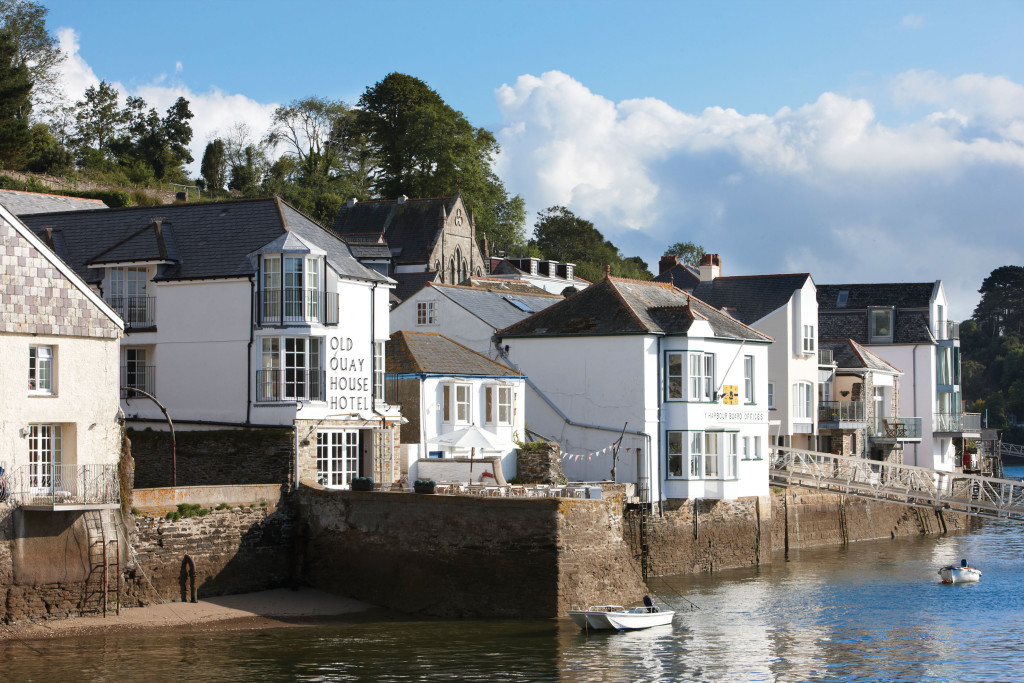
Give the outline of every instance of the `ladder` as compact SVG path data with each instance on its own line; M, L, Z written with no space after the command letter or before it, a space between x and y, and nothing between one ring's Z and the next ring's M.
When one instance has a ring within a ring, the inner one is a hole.
M87 534L89 571L85 584L85 597L82 604L83 613L93 598L100 602L103 616L107 615L112 592L116 615L120 613L121 581L119 543L116 528L107 528L113 526L113 520L109 521L103 510L90 510L85 512L85 523Z

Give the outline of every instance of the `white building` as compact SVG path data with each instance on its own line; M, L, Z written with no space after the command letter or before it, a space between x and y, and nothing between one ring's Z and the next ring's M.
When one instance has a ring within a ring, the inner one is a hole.
M813 450L816 446L818 403L819 399L818 309L815 284L808 273L741 276L722 276L721 261L717 254L707 254L698 270L698 282L689 289L697 298L775 339L768 351L768 404L772 441L781 445ZM669 263L673 267L655 278L665 283L669 277L677 288L687 289L689 270L684 271L682 265Z
M391 438L400 416L385 400L383 362L388 330L388 298L392 281L357 262L344 242L280 200L271 199L27 215L23 220L125 319L127 331L120 350L123 409L130 424L161 429L166 421L158 407L135 390L152 395L167 408L177 429L288 426L296 428L298 478L336 486L345 485L356 475L372 476L379 481L394 480L398 467Z
M472 278L469 286L429 283L392 310L390 316L390 329L439 333L493 360L499 357L493 340L496 332L530 316L561 300L561 296L551 294L532 286L510 281Z
M34 234L5 207L0 204L0 386L4 389L0 406L0 460L11 501L30 509L75 510L118 507L117 467L122 441L118 418L118 344L124 327L118 315Z
M439 334L397 330L387 348L387 378L393 401L400 403L406 422L402 427L403 472L408 472L409 480L419 478L419 463L424 460L445 459L458 457L499 458L502 474L506 480L516 476L516 439L522 439L525 432L525 379L523 375ZM442 437L453 434L480 435L487 444L475 448L468 445L446 443ZM484 470L479 466L476 471L477 478Z
M930 283L848 284L819 286L817 293L822 340L854 340L904 373L898 411L900 438L906 441L903 463L948 471L956 467L956 454L966 439L980 438L980 414L963 413L960 380L959 324L948 319L948 305L941 281ZM892 427L877 417L870 427L869 439L888 440L892 438Z
M531 392L527 406L527 421L531 434L560 442L563 453L563 470L571 480L609 480L614 465L616 481L636 483L643 501L694 498L728 499L768 494L768 479L768 337L671 285L607 277L599 283L499 333L501 343L509 346L508 359L528 375Z

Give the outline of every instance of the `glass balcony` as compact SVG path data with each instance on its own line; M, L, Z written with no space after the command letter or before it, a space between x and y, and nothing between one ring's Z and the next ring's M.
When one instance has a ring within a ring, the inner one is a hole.
M934 413L934 432L960 433L965 432L980 432L981 428L981 413Z
M866 419L865 414L865 405L863 401L847 401L843 402L833 401L821 401L818 406L818 419L819 423L832 423L859 422L863 423Z
M868 425L869 432L868 436L873 439L887 441L921 440L922 436L922 417L877 417L869 420Z
M834 363L833 358L833 354L832 349L823 349L819 348L818 353L818 365L831 365Z
M936 339L941 340L960 340L960 323L952 321L945 321L937 323Z

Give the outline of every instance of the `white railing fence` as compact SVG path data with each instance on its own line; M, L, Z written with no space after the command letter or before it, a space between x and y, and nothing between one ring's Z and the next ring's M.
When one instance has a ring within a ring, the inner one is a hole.
M36 463L20 466L7 474L10 487L10 499L15 505L115 504L120 502L120 491L117 478L117 465L111 464L71 465L67 464Z

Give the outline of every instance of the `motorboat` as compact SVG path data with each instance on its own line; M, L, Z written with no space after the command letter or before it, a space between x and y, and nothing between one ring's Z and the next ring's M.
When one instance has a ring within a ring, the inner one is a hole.
M956 583L966 583L979 582L982 574L980 570L970 567L966 559L962 559L959 565L948 565L939 569L938 573L941 578L943 583L951 584Z
M588 609L571 609L568 613L573 622L583 629L608 630L634 630L670 624L674 615L674 611L661 610L654 605L649 596L644 596L644 606L627 609L618 605L602 605L592 606Z

